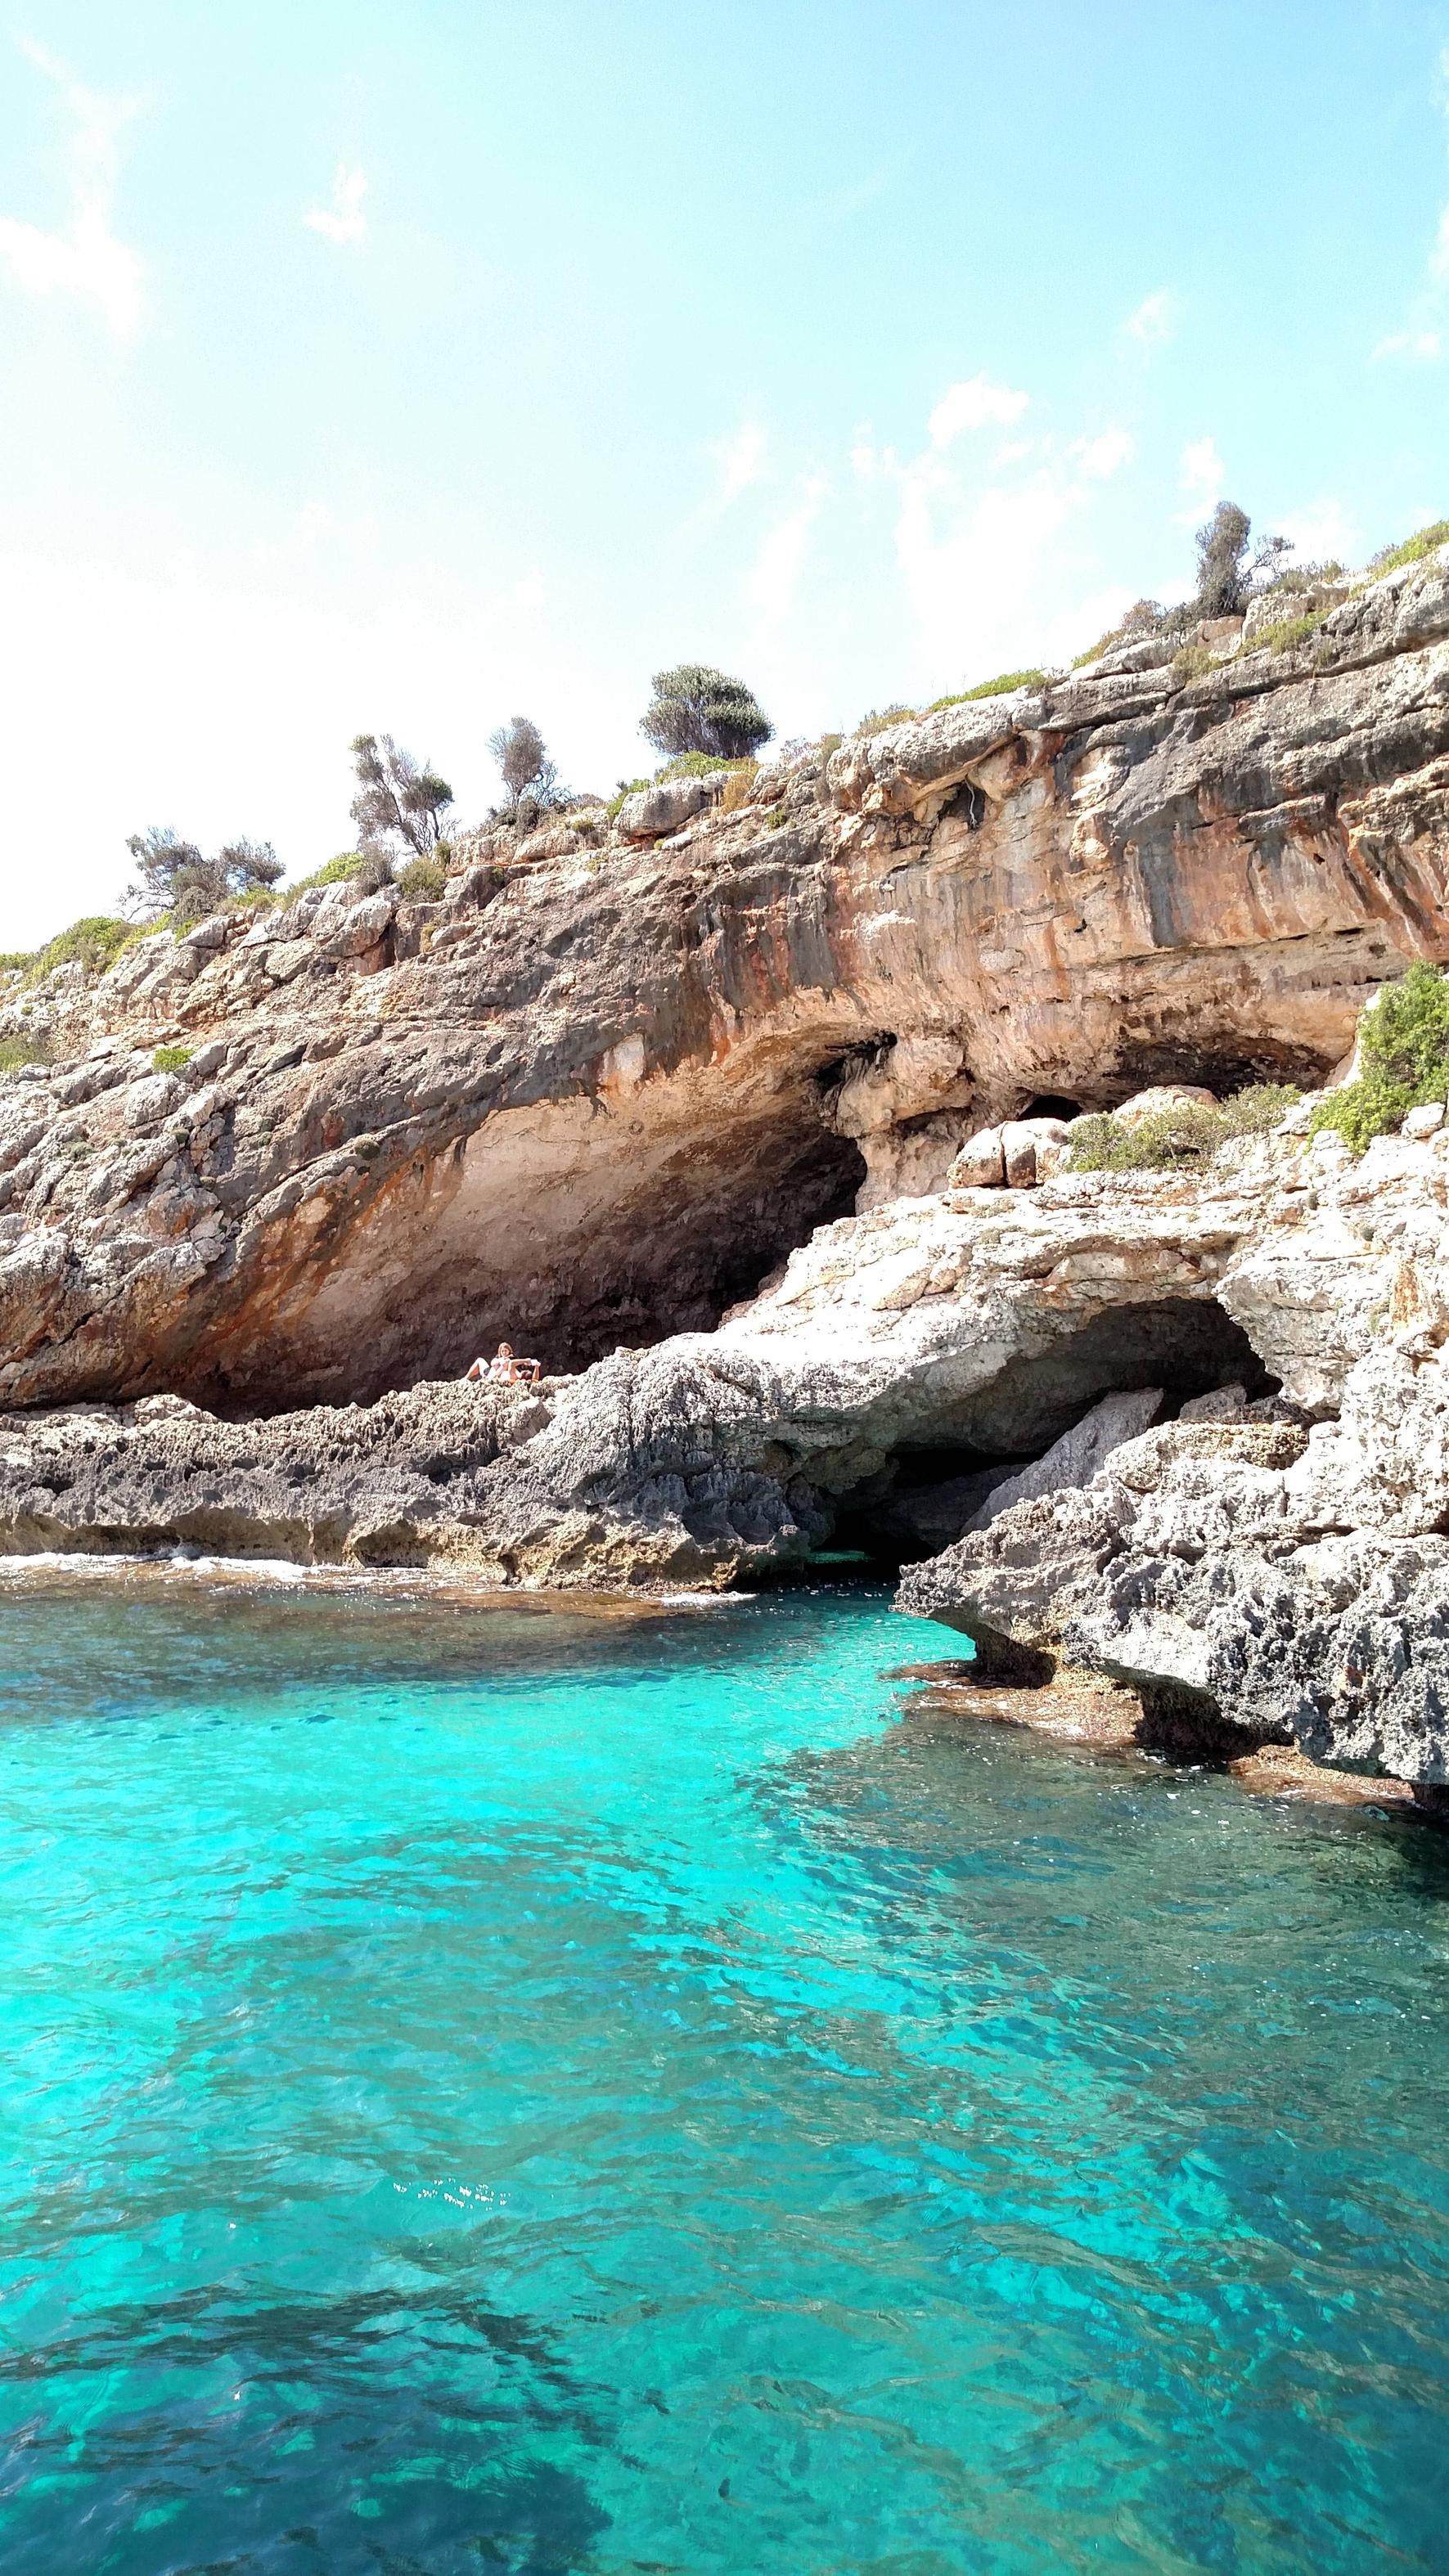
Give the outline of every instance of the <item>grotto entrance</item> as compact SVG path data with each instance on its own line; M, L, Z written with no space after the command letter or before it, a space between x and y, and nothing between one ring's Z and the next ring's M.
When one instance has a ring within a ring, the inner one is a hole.
M710 1331L821 1225L853 1212L866 1167L858 1145L822 1124L813 1087L803 1081L788 1095L773 1087L710 1118L694 1096L679 1099L671 1120L634 1118L632 1100L610 1110L586 1096L498 1112L480 1130L398 1170L367 1201L348 1229L300 1243L298 1268L223 1335L199 1341L180 1391L225 1416L265 1414L313 1403L367 1402L426 1380L456 1378L503 1339L540 1360L546 1377L575 1373L622 1346L639 1349L681 1332Z
M873 1566L884 1574L955 1543L996 1486L1042 1456L1110 1393L1162 1389L1158 1423L1174 1419L1185 1402L1237 1382L1252 1402L1278 1391L1247 1336L1216 1301L1166 1300L1116 1309L1029 1359L1013 1361L988 1387L934 1425L925 1424L899 1444L881 1471L840 1496L829 1556L854 1556L857 1573Z

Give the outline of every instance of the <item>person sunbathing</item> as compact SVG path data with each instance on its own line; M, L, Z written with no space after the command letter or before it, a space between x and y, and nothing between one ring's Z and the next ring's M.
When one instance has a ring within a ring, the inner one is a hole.
M491 1362L477 1356L465 1374L465 1381L488 1381L502 1385L534 1385L542 1375L540 1362L534 1358L515 1356L508 1342L501 1342Z

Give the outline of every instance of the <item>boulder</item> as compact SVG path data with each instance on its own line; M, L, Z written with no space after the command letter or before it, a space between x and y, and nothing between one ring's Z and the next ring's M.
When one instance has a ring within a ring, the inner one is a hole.
M1039 1161L1053 1149L1064 1149L1068 1138L1068 1122L1056 1117L1045 1116L1007 1122L1000 1131L1006 1180L1009 1187L1023 1188L1035 1186L1039 1178L1047 1176L1039 1168Z
M730 774L726 768L705 775L680 777L659 782L625 799L617 817L617 827L626 840L647 841L668 835L717 801Z
M1031 1465L1000 1482L966 1525L970 1531L984 1530L1017 1502L1088 1485L1115 1449L1149 1429L1164 1402L1161 1388L1108 1395Z
M1169 1083L1150 1087L1131 1096L1116 1107L1112 1114L1121 1125L1129 1129L1135 1129L1156 1116L1187 1108L1199 1107L1212 1108L1218 1106L1216 1095L1210 1090L1198 1085Z
M947 1179L947 1186L952 1189L1005 1186L1006 1174L1002 1129L999 1125L981 1129L963 1144L952 1162Z
M396 888L385 887L321 916L313 927L324 954L337 959L360 957L375 948L386 932L397 911L400 898ZM269 959L268 972L274 971Z

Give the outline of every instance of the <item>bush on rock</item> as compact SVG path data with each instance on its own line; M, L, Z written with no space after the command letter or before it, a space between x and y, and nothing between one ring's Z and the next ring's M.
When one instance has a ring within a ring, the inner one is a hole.
M1301 1096L1295 1085L1252 1085L1223 1103L1187 1101L1161 1109L1129 1125L1112 1114L1091 1115L1074 1122L1069 1132L1070 1168L1073 1172L1189 1168L1205 1164L1222 1145L1237 1137L1265 1132L1274 1127Z
M774 728L745 683L708 666L683 665L655 674L652 684L653 697L639 727L647 740L665 754L703 753L725 761L753 754L773 736Z
M1427 963L1413 965L1401 983L1384 987L1361 1017L1358 1036L1359 1076L1315 1103L1310 1122L1311 1132L1336 1131L1355 1152L1362 1152L1374 1137L1397 1128L1410 1108L1449 1100L1449 979Z
M1410 563L1421 560L1449 540L1449 519L1441 519L1397 545L1383 549L1370 558L1367 570L1371 577L1376 578Z
M171 827L152 826L144 833L129 835L126 846L136 865L136 878L123 899L134 913L152 927L164 924L181 930L220 908L231 898L275 887L285 870L271 845L238 838L207 858L197 845L180 838Z
M437 901L444 894L447 880L446 858L438 852L411 860L398 871L394 880L399 890L407 900L417 902Z

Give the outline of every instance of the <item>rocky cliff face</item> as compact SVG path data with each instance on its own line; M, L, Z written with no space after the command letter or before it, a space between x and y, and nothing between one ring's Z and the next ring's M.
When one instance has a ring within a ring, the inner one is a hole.
M1039 1680L1060 1661L1195 1702L1259 1739L1293 1737L1311 1756L1433 1784L1449 1781L1449 1130L1419 1141L1385 1137L1357 1162L1335 1139L1286 1134L1226 1146L1209 1173L1062 1174L1031 1189L952 1189L823 1227L768 1290L713 1334L684 1335L529 1392L423 1385L377 1403L227 1424L169 1397L0 1416L0 1529L13 1550L171 1545L328 1561L470 1567L493 1582L718 1584L805 1559L826 1540L898 1528L905 1556L970 1533L906 1575L902 1601L974 1636L988 1672ZM1050 1450L1013 1498L1002 1474Z
M328 1561L464 1566L495 1582L723 1584L854 1538L912 1560L904 1600L970 1632L1002 1675L1084 1666L1328 1760L1434 1785L1449 1780L1446 1138L1383 1139L1360 1161L1303 1125L1226 1146L1203 1175L1064 1171L1055 1114L1117 1102L1148 1080L1323 1079L1348 1049L1362 1001L1414 956L1449 957L1449 549L1342 602L1295 658L1251 648L1191 676L1136 646L1043 691L973 703L778 767L732 812L699 780L631 800L615 826L476 836L436 906L333 888L140 943L100 980L70 970L7 997L0 1032L27 1029L52 1055L0 1085L0 1537L10 1551L171 1545ZM502 1331L551 1363L536 1394L441 1384ZM176 1072L152 1069L159 1045L193 1050Z
M0 1032L44 1039L54 1061L0 1087L0 1399L19 1404L172 1390L235 1413L359 1397L456 1369L502 1331L558 1368L714 1321L824 1219L939 1187L963 1133L1038 1104L1106 1106L1151 1080L1321 1079L1345 1050L1364 997L1416 955L1449 956L1449 549L1343 601L1296 655L1248 648L1189 678L1154 645L1127 648L1047 689L961 705L760 776L749 804L725 813L704 781L632 802L613 831L477 835L438 905L319 889L278 912L228 915L138 944L99 982L64 968L41 989L0 991ZM151 1072L160 1043L194 1049L183 1072Z

